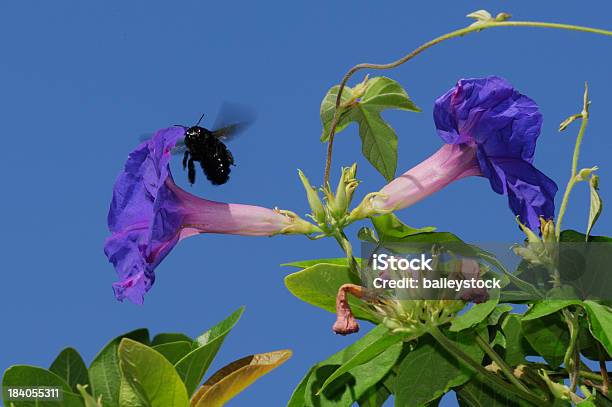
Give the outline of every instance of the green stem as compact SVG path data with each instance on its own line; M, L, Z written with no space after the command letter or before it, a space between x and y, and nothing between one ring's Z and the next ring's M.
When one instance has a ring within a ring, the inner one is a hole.
M353 255L353 251L352 246L349 240L343 231L339 230L334 236L337 241L344 252L348 261L350 269L357 275L359 275L359 269L357 261Z
M589 119L588 106L588 88L585 83L585 94L583 108L582 112L580 113L581 123L580 129L575 143L572 161L571 175L567 184L559 211L556 223L556 234L557 240L559 240L561 229L562 221L566 211L570 195L577 181L576 176L578 172L578 162L580 153L581 145Z
M465 353L441 332L437 326L433 325L430 328L429 332L434 338L441 345L454 356L460 359L471 368L482 375L488 380L509 392L518 396L538 406L543 405L546 401L532 394L514 386L488 371L482 366Z
M606 364L605 352L602 346L599 342L596 341L599 355L599 360L600 374L602 382L602 391L606 397L608 396L609 388L609 379Z
M327 185L329 181L335 132L340 118L340 104L343 91L349 79L357 72L363 69L370 69L383 70L392 69L401 65L433 46L447 40L463 36L473 32L478 32L488 28L503 27L534 27L560 29L598 34L608 36L612 36L612 31L581 26L554 23L523 21L491 21L489 22L483 22L445 34L421 45L405 56L393 62L386 64L378 64L364 63L353 66L344 76L338 90L335 106L335 110L330 130L327 152L324 180L323 185Z
M580 370L578 374L579 376L580 377L600 382L602 382L604 379L600 373L596 373L591 371ZM569 377L568 373L564 371L549 371L548 373L551 375L559 376L558 375L565 377L566 375L569 379Z
M529 392L528 388L519 380L514 375L510 367L506 363L489 344L486 340L481 337L477 332L475 335L477 343L481 348L500 368L509 381L513 383L516 387L526 392Z

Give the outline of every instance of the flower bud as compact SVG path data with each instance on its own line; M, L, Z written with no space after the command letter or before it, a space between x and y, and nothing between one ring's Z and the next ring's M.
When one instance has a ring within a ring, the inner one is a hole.
M337 219L343 218L346 214L356 188L359 182L355 179L356 173L356 164L354 164L350 167L342 168L342 172L337 186L335 195L333 195L329 189L325 192L328 203L328 207L333 217Z
M517 256L521 257L527 261L533 264L542 264L539 255L529 248L520 246L514 246L512 249Z
M539 237L528 227L522 223L521 222L518 216L517 215L516 220L519 226L526 236L529 244L534 246L534 248L543 248L542 243Z
M563 400L571 400L571 393L570 389L566 386L560 383L558 383L550 379L548 375L545 370L540 370L540 377L544 380L553 396L558 399Z
M288 218L287 221L288 225L278 232L278 234L305 234L307 235L315 233L320 233L322 232L320 228L307 221L302 219L295 213L291 211L286 210L282 210L275 208L275 212Z
M298 174L303 185L306 191L308 201L312 212L312 216L314 220L320 224L325 223L326 217L325 210L319 196L317 189L311 185L309 181L301 170L298 170Z
M353 96L355 99L360 98L364 95L367 89L369 80L369 75L366 75L363 81L352 88L352 92Z
M599 169L597 166L593 166L595 167L581 169L576 176L576 180L579 181L584 181L590 177L593 172Z

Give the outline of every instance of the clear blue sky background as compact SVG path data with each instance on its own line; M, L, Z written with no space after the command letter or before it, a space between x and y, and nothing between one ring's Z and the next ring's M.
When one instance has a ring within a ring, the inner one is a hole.
M0 4L0 119L2 123L2 185L0 208L2 350L0 354L0 371L17 362L47 366L65 345L79 348L88 363L107 339L138 327L197 335L244 303L246 314L227 340L213 368L247 354L285 348L294 349L294 358L231 402L236 406L282 406L308 367L357 339L332 335L333 315L296 300L284 287L283 277L292 271L278 264L299 259L340 255L333 241L311 242L302 237L253 238L209 235L184 240L157 270L158 279L143 307L115 301L110 287L116 276L101 249L107 235L106 218L113 183L140 134L176 123L192 123L204 111L209 125L223 100L241 102L257 109L258 120L248 133L231 144L237 164L229 184L217 188L200 182L191 191L210 199L288 208L304 215L308 208L295 169L302 168L315 183L322 179L324 147L320 142L319 104L324 94L355 62L389 62L435 36L470 23L463 15L480 8L510 12L518 19L557 21L612 28L610 1L573 2L543 1L534 2L468 1L457 2L353 1L264 2L210 1L160 2L137 0L96 2L70 1L43 2L19 1ZM612 134L610 130L612 39L586 34L538 29L502 28L443 43L388 75L402 83L423 113L390 112L385 115L399 133L399 170L410 168L439 147L431 116L433 101L460 78L499 74L540 104L545 119L536 159L538 167L564 186L568 174L575 127L566 134L557 133L558 123L580 109L584 81L588 79L592 92L592 120L584 143L582 166L600 165L603 201L612 203ZM512 241L522 239L504 198L492 192L485 179L465 179L400 214L411 226L435 225L472 241ZM384 180L362 159L356 127L339 135L333 167L359 162L359 196L382 187ZM584 186L578 187L565 226L584 229L589 201ZM612 233L612 213L605 210L595 233Z

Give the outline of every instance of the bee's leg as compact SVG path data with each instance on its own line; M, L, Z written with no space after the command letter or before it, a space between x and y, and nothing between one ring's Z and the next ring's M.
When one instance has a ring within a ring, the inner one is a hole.
M195 182L196 171L195 170L194 162L193 158L189 158L188 163L188 179L191 185L192 183L192 186Z
M189 158L189 150L186 150L184 153L182 164L184 170L187 166L187 162Z

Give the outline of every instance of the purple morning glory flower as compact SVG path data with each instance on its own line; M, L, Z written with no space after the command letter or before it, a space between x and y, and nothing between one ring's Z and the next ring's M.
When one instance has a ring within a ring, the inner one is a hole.
M434 119L438 134L446 144L430 157L385 186L378 195L372 197L369 206L376 211L389 211L404 208L428 196L454 181L470 175L475 175L487 177L494 192L508 196L509 206L522 222L534 230L539 230L540 218L551 219L554 215L554 198L558 188L552 180L533 166L535 148L542 124L542 116L535 101L517 92L504 78L492 77L459 80L458 84L436 100L434 108Z
M315 227L292 213L255 206L214 202L197 197L179 188L173 181L169 166L171 156L170 151L184 134L184 128L172 127L157 131L153 138L140 144L129 156L124 169L116 181L108 217L108 225L112 234L105 243L105 252L110 262L114 265L120 281L113 284L116 298L121 301L126 298L135 303L141 304L145 293L150 289L155 280L154 270L181 239L200 233L219 233L255 236L270 236L281 233L311 233L315 231Z

